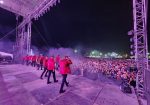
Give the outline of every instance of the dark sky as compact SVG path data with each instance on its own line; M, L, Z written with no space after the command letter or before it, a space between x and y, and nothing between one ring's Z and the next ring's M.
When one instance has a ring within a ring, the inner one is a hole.
M114 51L124 53L128 53L130 49L129 48L130 43L129 40L130 37L127 34L128 31L131 30L133 25L132 22L133 17L132 16L132 0L61 0L61 3L57 5L54 7L42 17L40 17L38 21L34 21L32 25L32 44L41 48L45 46L50 47L73 47L71 48L79 47L85 49L95 49L100 50L104 52L110 51ZM0 27L2 31L0 33L0 34L4 34L8 32L13 28L14 28L16 23L15 18L15 16L11 13L7 11L0 9ZM14 35L10 36L9 35L9 39L13 39ZM4 26L7 31L2 30Z

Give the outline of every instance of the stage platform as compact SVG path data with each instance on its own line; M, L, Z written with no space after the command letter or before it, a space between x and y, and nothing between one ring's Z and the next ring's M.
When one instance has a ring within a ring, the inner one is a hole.
M71 75L68 76L68 80L70 84L70 86L69 87L65 87L66 92L62 94L59 94L59 91L61 83L61 75L57 72L56 71L58 81L60 82L54 84L52 76L51 79L52 83L50 84L46 84L46 77L42 80L39 78L42 72L41 70L36 70L36 68L29 66L21 65L17 65L13 64L15 65L0 65L0 105L138 105L137 97L134 93L132 94L125 94L121 92L119 86L114 84L109 83L105 83L99 80L95 81L86 78L81 76Z

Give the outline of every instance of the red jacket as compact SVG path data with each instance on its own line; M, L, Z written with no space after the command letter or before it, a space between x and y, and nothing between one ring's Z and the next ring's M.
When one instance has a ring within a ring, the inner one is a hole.
M47 65L47 69L50 70L54 70L55 68L55 64L54 57L53 59L52 57L48 59Z
M36 61L36 55L35 54L32 58L32 61Z
M60 66L60 74L71 74L70 64L72 64L72 61L67 59L62 59L64 60L61 60L59 64Z
M46 57L44 57L43 62L43 66L46 67L47 67L48 58Z
M26 56L25 59L27 62L29 60L29 56Z
M56 62L59 62L60 60L60 56L57 56L56 58Z
M30 54L29 59L31 62L32 60L32 56Z

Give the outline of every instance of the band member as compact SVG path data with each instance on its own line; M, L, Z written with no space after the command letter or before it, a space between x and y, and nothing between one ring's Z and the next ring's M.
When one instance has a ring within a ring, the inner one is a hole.
M48 56L44 57L43 62L44 71L42 73L40 78L42 79L44 78L42 78L45 73L45 77L46 77L48 73L47 66L48 61L48 57L46 57Z
M40 60L40 68L42 71L43 67L43 63L44 55L43 57L41 53Z
M47 84L51 83L50 80L51 73L53 73L53 76L54 82L58 82L58 80L56 80L55 71L55 63L54 58L55 57L51 56L48 61L47 65L48 67L47 66L48 72Z
M37 70L41 69L42 71L43 63L43 57L41 53L39 57L38 55L37 62Z
M65 56L65 58L60 61L60 75L61 73L63 78L62 79L61 87L59 93L63 93L66 91L64 90L63 89L65 83L67 87L69 85L69 82L67 82L67 81L66 78L67 80L67 75L71 73L70 67L70 63L71 65L72 63L71 59L67 56Z
M37 68L38 71L40 67L40 57L41 59L40 55L39 55L36 60Z
M56 69L57 71L59 67L60 55L57 55L56 58L56 64L55 62L56 66Z
M32 60L33 56L31 54L29 57L29 65L32 65Z
M25 60L27 66L29 63L29 55L26 55Z
M32 58L32 66L35 67L36 63L36 58L37 58L35 54Z

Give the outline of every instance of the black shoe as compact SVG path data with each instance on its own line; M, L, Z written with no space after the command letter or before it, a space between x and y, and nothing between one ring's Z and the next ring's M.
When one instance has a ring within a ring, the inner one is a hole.
M47 84L50 84L52 82L47 82Z
M66 86L68 87L69 86L69 82L67 82Z
M59 81L57 80L54 81L55 83Z
M60 94L65 92L65 90L62 90L58 92L60 93Z

